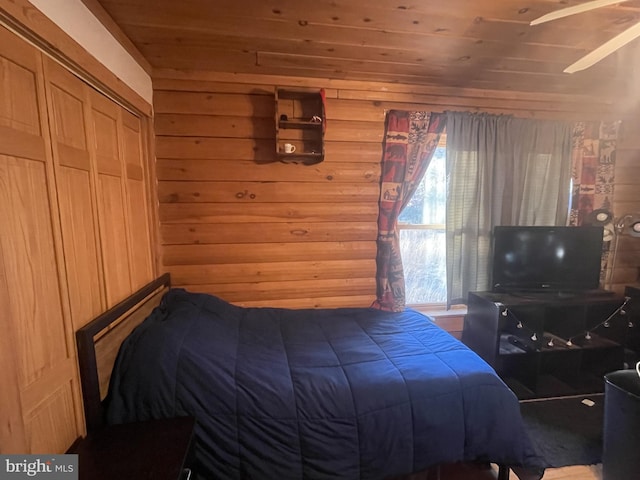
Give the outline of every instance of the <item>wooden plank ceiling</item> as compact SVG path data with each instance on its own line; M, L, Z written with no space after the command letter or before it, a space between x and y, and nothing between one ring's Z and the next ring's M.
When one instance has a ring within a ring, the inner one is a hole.
M581 94L609 98L624 98L639 94L640 39L636 40L587 70L572 74L563 73L563 69L614 36L640 20L640 0L635 0L535 26L528 25L531 20L549 12L581 2L569 0L99 0L101 4L154 68L284 75L308 77L405 83L515 91Z

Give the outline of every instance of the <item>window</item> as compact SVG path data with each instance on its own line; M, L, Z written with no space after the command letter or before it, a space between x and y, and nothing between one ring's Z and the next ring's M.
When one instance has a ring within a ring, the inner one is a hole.
M423 178L410 201L400 214L398 224L402 259L405 277L406 303L410 305L442 303L446 303L446 247L445 243L446 201L446 171L445 167L446 151L446 137L443 135Z

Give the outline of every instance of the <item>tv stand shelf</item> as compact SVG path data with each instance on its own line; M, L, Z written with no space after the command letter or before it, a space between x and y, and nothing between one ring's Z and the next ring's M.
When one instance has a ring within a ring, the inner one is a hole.
M626 299L616 294L593 295L586 292L573 292L568 296L549 293L516 293L470 292L461 340L490 364L520 399L594 393L604 391L604 374L623 368L624 346L629 321L619 309Z

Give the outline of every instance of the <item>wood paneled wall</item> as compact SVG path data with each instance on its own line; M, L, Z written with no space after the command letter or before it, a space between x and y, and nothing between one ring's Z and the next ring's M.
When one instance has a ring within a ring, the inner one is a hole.
M0 453L63 453L84 430L84 425L76 358L75 330L153 278L155 271L154 250L150 242L152 213L144 132L145 119L134 115L98 92L22 39L0 26L0 308L2 314L2 354L0 358L0 382L3 392L0 413Z
M527 94L523 93L285 77L157 70L154 75L154 94L157 170L160 207L162 264L173 275L174 283L195 291L211 292L239 305L302 307L369 306L375 295L375 257L381 149L385 114L390 109L442 111L458 110L513 114L522 117L580 120L620 118L620 112L609 102L577 96ZM277 163L274 142L274 86L325 88L327 97L326 161L310 166ZM640 146L626 146L617 170L633 203L640 200L629 191L640 183L640 174L632 164Z
M154 95L157 168L164 266L172 273L174 283L194 290L215 293L231 301L246 305L270 304L294 307L369 304L375 289L375 247L380 147L383 125L364 121L344 122L334 116L327 132L327 156L333 160L310 166L275 163L274 85L172 83L157 80Z
M613 212L616 218L631 213L640 215L640 115L628 116L623 121L621 139L618 146L615 168L615 180L613 208ZM622 234L619 239L619 247L612 279L614 290L623 293L625 285L640 286L640 238Z

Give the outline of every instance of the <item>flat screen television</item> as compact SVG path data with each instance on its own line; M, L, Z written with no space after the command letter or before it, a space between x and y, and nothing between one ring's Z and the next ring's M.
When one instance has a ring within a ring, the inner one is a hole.
M601 260L603 243L603 226L566 227L562 226L496 226L494 229L492 275L492 290L505 292L522 291L575 292L598 289L600 285Z

